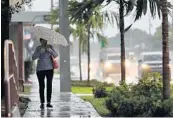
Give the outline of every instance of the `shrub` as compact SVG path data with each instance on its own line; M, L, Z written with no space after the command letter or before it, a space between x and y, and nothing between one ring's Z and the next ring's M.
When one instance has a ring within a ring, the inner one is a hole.
M143 78L138 81L140 82L132 87L132 91L134 95L135 96L139 96L141 95L146 97L150 97L150 98L155 100L160 99L162 99L162 87L163 89L162 79L161 75L158 73L151 73L149 74Z
M152 113L153 117L172 117L173 115L173 98L170 99L162 101L159 102L161 103L155 104L153 104L155 105L152 107L156 109L153 109Z
M113 89L108 96L108 99L106 101L106 105L108 109L109 111L110 109L111 114L114 116L124 116L125 114L124 115L119 112L119 110L123 108L125 106L121 105L126 102L123 102L132 95L131 94L129 90L130 86L129 86L125 84L121 84L120 86L116 87L113 88Z
M100 85L93 88L93 93L95 98L100 98L108 96L107 95L106 88L102 85Z
M163 88L162 84L162 80L160 74L156 73L152 73L154 74L150 74L141 79L137 85L128 85L124 84L124 83L119 86L114 88L109 95L107 100L106 101L106 106L113 116L130 117L137 117L135 116L141 117L146 116L144 117L167 116L173 116L173 99L163 101L162 98L162 88Z

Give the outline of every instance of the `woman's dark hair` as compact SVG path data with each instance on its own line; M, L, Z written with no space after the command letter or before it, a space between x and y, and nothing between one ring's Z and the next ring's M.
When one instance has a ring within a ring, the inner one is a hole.
M40 38L40 42L41 41L46 39Z
M43 41L47 43L47 40L46 40L42 38L40 38L40 42Z
M44 43L43 44L43 45L47 45L47 40L46 40L42 38L40 38L40 42Z

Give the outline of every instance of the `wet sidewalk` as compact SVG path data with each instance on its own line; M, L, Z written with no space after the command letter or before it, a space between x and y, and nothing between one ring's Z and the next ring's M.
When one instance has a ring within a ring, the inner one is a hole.
M32 86L31 91L29 95L29 97L31 100L31 101L28 105L28 107L24 115L24 117L75 117L73 118L80 117L100 117L96 110L93 107L89 102L86 102L81 99L77 96L69 92L63 93L61 92L60 94L60 81L56 76L53 81L53 87L52 100L53 109L47 109L46 106L44 110L42 110L38 107L40 107L39 91L39 87L37 79L35 75L32 75L30 80L32 81ZM45 90L45 96L46 94L46 88ZM46 99L46 96L45 97Z

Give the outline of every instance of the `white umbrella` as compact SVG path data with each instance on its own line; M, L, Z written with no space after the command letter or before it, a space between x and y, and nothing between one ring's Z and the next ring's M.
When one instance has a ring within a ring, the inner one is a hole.
M68 43L65 37L62 35L56 32L55 31L45 27L40 26L36 26L32 28L31 29L31 33L35 36L36 36L37 39L43 38L43 39L47 40L49 44L56 44L64 46L67 46L68 44Z

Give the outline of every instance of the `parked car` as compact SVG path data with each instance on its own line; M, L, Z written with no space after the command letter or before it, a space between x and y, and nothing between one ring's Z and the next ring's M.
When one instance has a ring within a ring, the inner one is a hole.
M138 61L138 77L141 78L146 74L149 73L153 72L157 72L162 73L162 52L145 52L140 55L140 59Z

